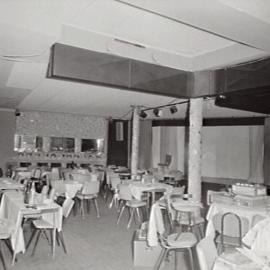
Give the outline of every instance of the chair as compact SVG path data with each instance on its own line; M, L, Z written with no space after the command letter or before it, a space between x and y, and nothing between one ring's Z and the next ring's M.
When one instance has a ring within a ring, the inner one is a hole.
M165 231L164 223L160 207L157 202L152 206L151 210L148 231L147 238L149 246L155 246L160 243L162 250L160 255L155 265L154 270L160 269L162 262L169 252L174 251L175 253L175 270L177 266L177 251L188 251L190 262L191 269L194 270L194 264L193 259L192 248L196 245L197 241L196 237L193 233L189 232L183 232L179 233L167 234L166 229Z
M52 208L44 209L42 210L42 214L48 214L52 215L52 221L50 222L43 218L35 220L32 222L34 229L32 234L26 246L26 250L29 247L37 232L37 234L36 239L32 253L32 256L34 256L37 245L38 242L41 234L43 234L48 241L51 246L52 252L52 256L54 259L55 255L55 251L56 233L57 229L56 220L56 215L59 210L57 206ZM50 231L51 235L51 243L49 240L46 233L48 231Z
M213 269L214 263L217 257L218 257L218 253L213 239L210 237L205 237L207 238L203 238L197 245L196 248L198 260L200 268L200 270L209 270Z
M237 214L231 212L227 212L227 213L220 215L222 214L217 214L213 217L213 221L214 227L218 234L215 240L215 241L218 245L218 251L224 252L226 246L227 247L241 247L242 245L242 238L249 229L249 221L247 218L243 217L240 218Z
M203 238L204 236L205 219L203 218L201 214L201 210L202 206L199 204L195 202L191 201L188 201L191 196L190 194L183 194L183 199L188 199L188 200L183 200L183 205L175 207L171 207L176 211L175 218L175 223L181 227L181 230L183 226L187 228L188 231L193 231L193 233L195 228L197 228L198 229L200 238Z
M170 227L170 231L172 231L174 228L174 210L172 209L171 202L174 199L182 199L183 193L184 195L185 186L181 186L183 187L175 187L170 191L172 192L168 192L163 196L165 197L160 198L159 203L160 207L166 211L165 213L168 219Z
M113 177L109 176L108 175L109 179L110 185L109 184L110 189L113 193L112 199L109 205L109 209L110 207L111 209L114 204L117 209L118 207L118 202L119 198L118 193L118 185L121 184L121 180L119 176L120 175L114 176Z
M4 270L8 269L6 267L2 248L3 250L2 242L5 242L8 248L12 255L13 255L13 252L10 243L8 242L10 239L12 232L15 227L15 223L14 225L10 220L6 219L0 219L0 257Z
M100 183L97 181L93 181L95 182L85 182L83 185L83 187L80 193L79 192L76 196L80 201L80 211L83 218L85 218L84 209L84 201L89 202L92 200L93 200L95 205L97 216L98 219L100 216L99 209L97 201L97 199L99 191L99 187Z
M146 207L146 202L144 201L137 200L133 198L131 193L130 188L128 184L119 184L118 187L119 191L120 209L120 210L117 221L117 225L119 224L120 220L125 209L128 208L130 211L130 216L127 227L128 229L131 225L131 223L134 217L135 211L136 211L139 222L141 223L142 221L140 217L140 210L142 207Z
M66 198L62 206L63 224L64 225L66 220L68 217L71 211L73 206L74 206L74 200L70 198ZM66 246L64 241L63 230L56 232L57 241L59 244L59 239L61 243L64 251L66 254L67 252Z

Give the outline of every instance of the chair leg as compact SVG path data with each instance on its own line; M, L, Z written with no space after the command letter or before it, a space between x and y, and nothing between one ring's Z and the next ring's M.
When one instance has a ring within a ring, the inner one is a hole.
M55 255L55 251L56 237L56 229L53 229L52 232L52 256L54 259Z
M136 211L138 218L139 224L141 224L140 210L137 206Z
M175 252L175 262L174 267L175 265L175 270L177 270L178 261L177 254L178 256L177 251L176 249Z
M34 229L28 242L26 246L26 251L28 249L37 231L38 230Z
M124 205L123 205L119 213L117 221L117 226L119 224L120 220L126 206Z
M128 230L131 225L132 220L133 220L135 209L133 209L135 208L131 209L131 213L129 221L127 226Z
M97 199L98 198L94 198L94 202L96 210L97 218L100 218L100 213L98 204Z
M2 242L0 239L0 256L4 270L8 269L6 267L6 265L4 259L4 257L2 251Z
M82 216L83 220L85 218L84 207L84 200L82 200L84 199L80 200L80 212Z
M154 267L154 270L159 270L163 261L166 256L168 252L168 249L163 248L157 261Z
M56 235L57 235L62 245L64 252L67 253L66 245L65 245L63 233L62 231L58 232L60 231L56 231Z
M33 250L31 256L34 256L36 247L39 240L41 234L41 230L39 230L37 235Z
M190 259L191 270L194 270L194 266L193 257L192 249L190 248L188 248L188 251Z

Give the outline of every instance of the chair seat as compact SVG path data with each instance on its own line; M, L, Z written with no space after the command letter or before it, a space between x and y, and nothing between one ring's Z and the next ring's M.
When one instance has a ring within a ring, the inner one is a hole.
M137 200L129 200L131 201L127 201L126 204L128 207L133 207L131 208L146 206L146 202Z
M191 226L201 224L205 222L205 219L202 217L196 217L191 219L191 225L189 220L188 217L184 217L186 218L182 218L177 222L181 225Z
M197 238L196 237L193 233L188 232L184 232L179 234L177 233L172 234L167 237L167 242L169 246L176 248L190 248L194 246L197 242Z
M88 194L83 195L81 194L77 194L79 195L75 196L81 200L86 199L92 199L97 198L97 195L96 194L92 194L86 195Z
M240 245L239 240L239 238L237 237L224 236L226 235L223 236L223 241L224 245L238 246ZM221 235L218 235L215 240L216 243L221 243Z
M37 219L39 220L34 220L33 222L34 226L38 229L54 229L54 226L46 221L42 219Z

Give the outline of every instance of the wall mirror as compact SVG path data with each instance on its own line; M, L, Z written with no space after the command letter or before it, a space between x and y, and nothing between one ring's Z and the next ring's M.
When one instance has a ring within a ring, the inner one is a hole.
M104 152L104 139L82 139L81 142L81 152L94 152L92 153Z
M38 136L30 135L25 135L15 134L14 139L14 151L19 152L35 152L42 151L43 141L42 137Z
M51 137L50 140L50 151L55 151L70 152L74 152L75 150L75 140L74 138L58 137Z

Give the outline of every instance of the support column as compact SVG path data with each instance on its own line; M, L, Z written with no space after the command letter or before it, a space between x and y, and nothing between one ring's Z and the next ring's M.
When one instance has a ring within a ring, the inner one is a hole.
M265 185L269 185L270 183L270 117L266 117L265 119L264 128L264 158L263 165L264 183Z
M138 111L139 113L139 108L135 106L133 108L132 131L132 139L131 158L131 173L133 176L137 176L138 160L139 139L139 131L140 125L139 116Z
M189 134L188 157L188 194L192 194L192 198L197 201L201 201L201 170L202 136L202 121L203 117L202 113L203 105L203 98L197 98L195 99L191 99L189 105Z

